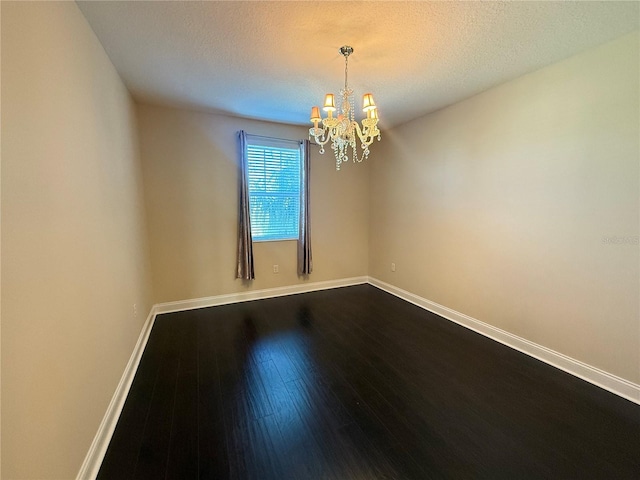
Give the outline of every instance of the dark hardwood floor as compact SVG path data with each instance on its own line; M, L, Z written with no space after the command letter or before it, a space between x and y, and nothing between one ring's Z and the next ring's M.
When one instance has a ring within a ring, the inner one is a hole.
M508 478L609 479L640 478L640 407L583 381L367 285L316 292L158 316L98 477L102 479L351 479Z

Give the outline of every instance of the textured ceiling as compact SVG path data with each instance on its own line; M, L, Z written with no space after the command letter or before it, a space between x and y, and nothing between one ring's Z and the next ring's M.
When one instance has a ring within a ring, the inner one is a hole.
M221 112L245 117L307 125L311 106L319 104L327 92L338 93L343 83L344 60L337 50L346 43L355 49L349 60L349 84L358 95L372 91L379 107L382 128L402 123L639 28L639 2L297 2L111 2L77 2L134 97L144 101Z

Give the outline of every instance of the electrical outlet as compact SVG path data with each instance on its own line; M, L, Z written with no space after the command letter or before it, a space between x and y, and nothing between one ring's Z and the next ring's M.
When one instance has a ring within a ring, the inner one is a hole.
M137 317L137 312L138 314L137 308L137 304L133 304L133 311L134 317Z
M394 272L396 271L396 265L395 263L391 263L391 271Z
M273 272L274 274L278 274L279 272L279 265L275 264L273 266Z

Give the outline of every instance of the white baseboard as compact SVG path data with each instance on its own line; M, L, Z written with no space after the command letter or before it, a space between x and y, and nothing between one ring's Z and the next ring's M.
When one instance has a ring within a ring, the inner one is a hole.
M369 276L370 284L400 298L483 335L535 358L635 403L640 404L640 386L634 383L594 367L555 351L493 326L461 313Z
M155 320L155 312L152 308L143 326L136 344L122 376L87 454L76 478L78 480L92 480L96 478L125 402L146 345Z
M343 279L309 283L266 289L234 293L181 301L156 304L155 309L156 314L168 313L228 304L276 297L321 290L368 283L368 277L363 276Z
M262 299L367 283L369 278L364 276L335 280L309 283L268 289L249 291L182 301L157 304L153 306L146 320L132 354L82 465L75 480L92 480L96 478L131 386L157 315L159 314Z

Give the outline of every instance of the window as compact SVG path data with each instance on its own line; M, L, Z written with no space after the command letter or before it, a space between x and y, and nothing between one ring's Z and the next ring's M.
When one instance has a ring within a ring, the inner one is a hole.
M299 233L301 174L301 148L300 142L247 135L247 162L249 199L252 237L254 241L292 240L298 239Z

